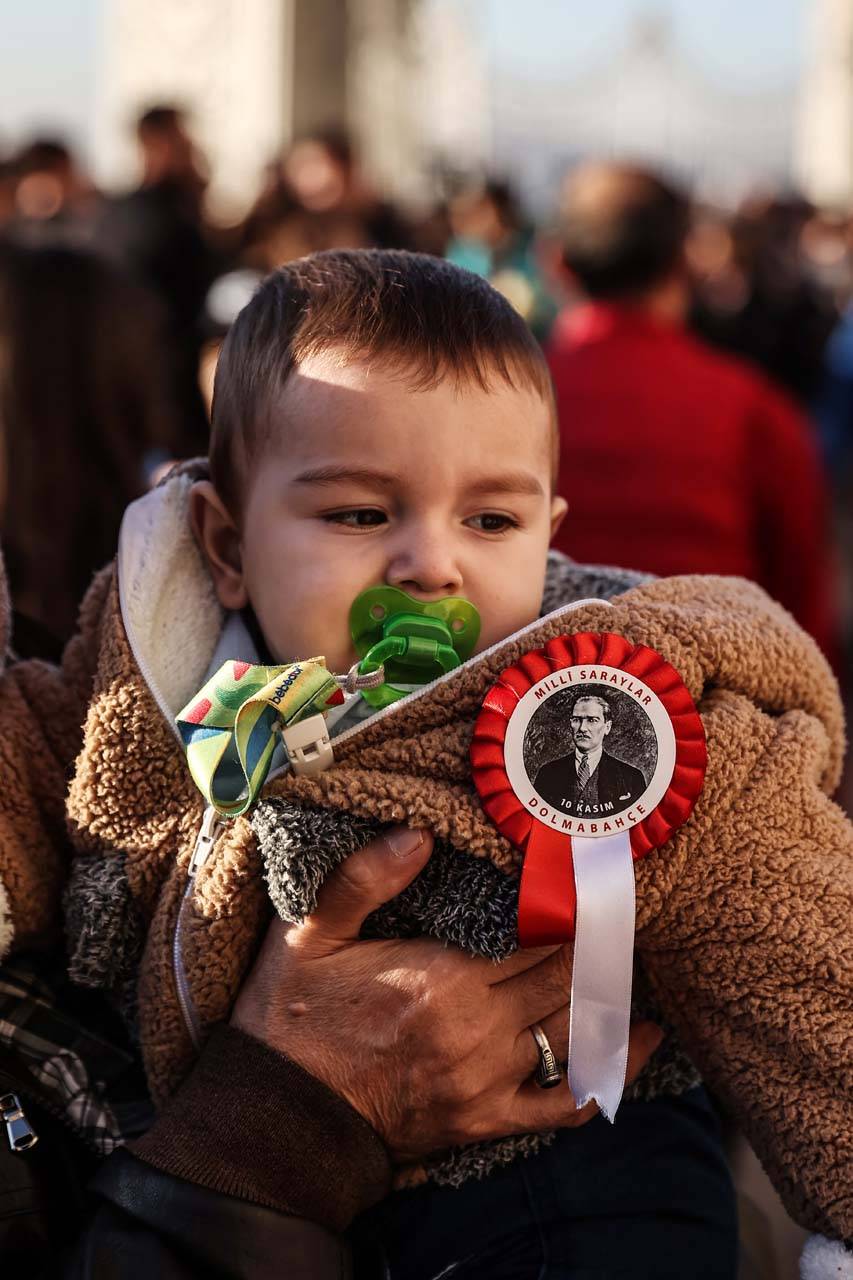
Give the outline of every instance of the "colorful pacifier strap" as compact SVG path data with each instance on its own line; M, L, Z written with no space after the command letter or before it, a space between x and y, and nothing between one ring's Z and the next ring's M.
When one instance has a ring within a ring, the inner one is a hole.
M278 729L343 703L344 695L337 678L326 669L322 657L280 666L266 666L228 660L177 716L177 724L186 752L189 769L206 802L224 816L234 818L244 813L255 801L267 777L275 749Z

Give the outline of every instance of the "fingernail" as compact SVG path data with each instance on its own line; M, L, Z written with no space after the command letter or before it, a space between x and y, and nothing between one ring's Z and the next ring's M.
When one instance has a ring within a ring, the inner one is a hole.
M394 856L400 858L408 857L421 847L424 841L425 835L423 830L403 826L390 829L385 835L385 840Z

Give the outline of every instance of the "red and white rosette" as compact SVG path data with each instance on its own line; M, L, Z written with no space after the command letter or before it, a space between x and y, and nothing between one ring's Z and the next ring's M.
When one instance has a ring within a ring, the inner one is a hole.
M470 753L474 780L484 810L501 832L524 853L519 899L518 940L525 947L574 941L569 1048L569 1080L578 1108L594 1097L604 1115L612 1121L622 1096L627 1056L635 921L634 862L666 842L689 817L703 784L707 760L704 727L679 673L654 650L609 632L563 635L530 652L503 673L487 695L475 725Z

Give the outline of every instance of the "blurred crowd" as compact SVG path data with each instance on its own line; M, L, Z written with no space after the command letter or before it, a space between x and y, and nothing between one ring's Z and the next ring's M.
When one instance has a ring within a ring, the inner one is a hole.
M756 578L800 618L845 677L853 633L853 524L849 515L853 453L853 215L818 210L797 196L755 195L732 212L693 203L661 178L628 166L587 164L568 176L547 224L534 227L511 183L488 175L437 174L433 208L400 209L367 182L351 139L338 128L297 140L262 173L256 200L240 225L218 226L207 214L208 167L179 108L164 104L146 111L137 122L141 178L136 188L117 195L98 190L71 149L61 139L38 138L0 163L0 517L22 652L54 657L73 627L77 604L93 572L113 555L122 510L174 460L205 452L215 355L230 323L263 275L281 263L316 250L348 246L405 248L441 255L490 279L519 309L550 353L564 448L561 486L571 505L560 548L580 558L621 563L653 572L740 572Z

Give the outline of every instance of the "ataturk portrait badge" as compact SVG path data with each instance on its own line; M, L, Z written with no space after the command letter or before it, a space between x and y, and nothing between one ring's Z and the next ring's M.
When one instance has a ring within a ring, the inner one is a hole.
M579 1106L593 1096L611 1119L621 1098L627 1047L634 931L634 862L666 841L688 818L704 781L706 750L703 723L679 674L656 651L609 632L559 636L503 672L484 700L470 747L473 776L485 812L524 855L519 896L518 930L520 946L533 946L575 940L568 1076Z

